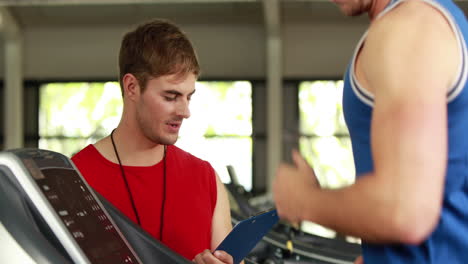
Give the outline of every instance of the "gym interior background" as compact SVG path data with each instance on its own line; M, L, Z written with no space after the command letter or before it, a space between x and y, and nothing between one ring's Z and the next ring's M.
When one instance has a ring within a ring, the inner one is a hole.
M154 18L169 19L181 27L193 42L201 64L202 74L191 106L192 117L185 122L177 145L212 163L225 182L229 181L226 166L232 165L242 186L254 195L269 194L274 171L280 161L290 161L290 150L297 147L315 167L322 185L332 188L352 183L355 177L349 138L341 110L342 77L355 45L368 24L366 17L346 18L330 1L318 0L12 0L2 0L0 4L0 110L0 148L37 147L57 151L68 156L109 133L118 123L121 110L117 60L120 41L124 32L140 22ZM457 1L464 10L468 10L468 2Z

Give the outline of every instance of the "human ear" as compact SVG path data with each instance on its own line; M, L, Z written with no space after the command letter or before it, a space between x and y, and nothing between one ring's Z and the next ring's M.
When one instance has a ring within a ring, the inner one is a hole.
M124 75L122 80L124 93L124 97L126 97L130 99L135 99L139 94L140 90L139 83L137 79L133 74L129 73L128 73Z

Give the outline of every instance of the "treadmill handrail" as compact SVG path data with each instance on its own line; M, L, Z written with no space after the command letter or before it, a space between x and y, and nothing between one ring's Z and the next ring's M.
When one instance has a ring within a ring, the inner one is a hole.
M2 152L0 155L0 163L10 168L11 172L15 174L18 181L21 186L31 199L31 201L40 213L50 222L50 226L54 226L54 233L59 241L66 246L67 252L75 263L90 263L89 260L63 224L60 218L54 213L55 211L47 201L37 185L33 182L32 178L25 176L29 174L24 167L20 166L21 162L17 156L10 152Z

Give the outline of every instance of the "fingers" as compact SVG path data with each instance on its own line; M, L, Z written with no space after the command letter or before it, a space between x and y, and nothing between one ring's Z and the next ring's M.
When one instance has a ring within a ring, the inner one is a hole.
M316 176L314 171L310 164L307 161L295 148L292 152L292 157L297 169L302 172L303 172L308 175L311 175L313 180L316 185L320 186L320 183L317 177Z
M219 250L214 252L214 255L211 251L207 249L195 256L194 260L192 261L198 264L214 264L218 263L233 264L233 257L224 251Z
M233 262L233 257L225 251L218 250L214 252L214 256L218 259L224 263L227 263L232 264Z
M204 264L203 258L202 257L202 253L200 253L196 255L195 258L191 261L198 264Z
M357 258L356 259L354 263L355 264L364 264L364 261L362 256L360 256Z
M299 170L308 170L306 171L312 170L310 165L308 163L302 156L299 152L299 151L295 149L293 150L292 151L292 158L294 162L294 163Z
M212 259L211 258L215 259L214 256L212 256L211 252L207 249L197 255L195 257L193 261L194 262L198 264L203 264L214 263Z

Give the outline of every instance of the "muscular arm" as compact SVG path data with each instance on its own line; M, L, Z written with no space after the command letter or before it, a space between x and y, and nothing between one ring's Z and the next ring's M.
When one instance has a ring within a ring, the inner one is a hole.
M360 58L360 68L366 87L374 93L375 97L371 129L371 141L374 164L374 171L359 178L354 185L338 190L319 190L310 186L299 194L305 202L299 202L298 219L307 219L332 228L340 232L360 237L369 242L399 242L417 244L423 241L432 231L438 222L441 208L447 156L447 135L446 92L454 78L458 63L457 47L453 33L444 18L435 10L423 3L413 1L404 4L374 23L371 30Z

